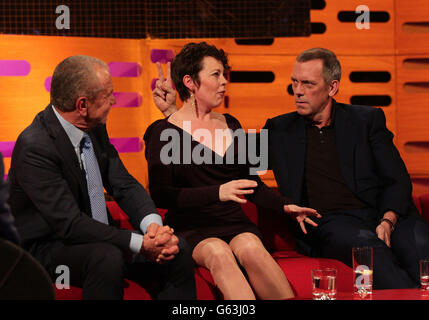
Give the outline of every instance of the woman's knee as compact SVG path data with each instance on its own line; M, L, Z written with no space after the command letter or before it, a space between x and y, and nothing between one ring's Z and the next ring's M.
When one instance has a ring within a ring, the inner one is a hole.
M193 254L194 260L199 264L201 264L211 270L215 268L220 269L231 267L231 265L236 264L234 256L231 249L229 245L223 241L219 239L212 238L204 240L195 247Z
M266 261L266 259L271 258L270 254L268 252L263 245L260 239L255 235L251 233L245 233L236 237L232 240L230 244L233 250L235 255L243 266L246 267L246 265L251 264L260 263Z

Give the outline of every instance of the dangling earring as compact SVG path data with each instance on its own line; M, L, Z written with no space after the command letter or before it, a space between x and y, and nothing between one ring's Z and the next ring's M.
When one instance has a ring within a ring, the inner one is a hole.
M193 94L192 92L190 97L191 99L191 105L193 109L196 109L195 102L195 98Z

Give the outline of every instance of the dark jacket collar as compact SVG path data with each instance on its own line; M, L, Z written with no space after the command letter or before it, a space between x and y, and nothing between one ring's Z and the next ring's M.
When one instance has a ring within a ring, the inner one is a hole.
M41 120L46 130L52 139L55 146L63 158L64 162L69 165L79 178L81 178L80 165L74 148L68 136L55 114L52 108L52 105L48 105L45 110L41 112Z

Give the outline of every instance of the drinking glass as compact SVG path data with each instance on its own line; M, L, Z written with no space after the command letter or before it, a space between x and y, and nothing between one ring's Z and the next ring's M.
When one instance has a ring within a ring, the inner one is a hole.
M429 291L429 259L423 259L419 261L420 269L420 273L421 289Z
M313 300L336 300L337 291L336 282L336 277L337 273L336 269L332 269L326 268L328 269L316 269L312 270L312 278L313 288L312 292L313 296Z
M362 298L372 294L373 284L373 247L353 247L352 249L353 269L354 275L353 279L354 283L354 293L359 295Z

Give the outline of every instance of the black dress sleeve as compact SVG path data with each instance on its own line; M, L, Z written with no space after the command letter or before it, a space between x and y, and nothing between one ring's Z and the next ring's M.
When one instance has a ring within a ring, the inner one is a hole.
M246 195L245 197L246 199L263 208L275 211L280 213L284 213L284 205L293 203L290 199L284 197L275 191L270 188L262 181L258 175L254 175L250 174L251 163L250 165L249 161L243 168L241 179L247 179L256 181L258 185L254 190L254 194ZM231 123L231 129L235 130L237 129L241 129L242 127L239 121L234 117L228 114L225 115Z
M161 141L161 134L162 130L167 128L168 124L167 120L163 119L155 122L148 127L144 136L145 146L146 144L145 154L148 164L149 188L151 196L158 208L163 208L167 209L174 208L178 209L183 208L195 208L211 204L219 201L219 190L220 184L201 187L178 187L175 182L174 169L174 164L165 165L161 160L161 149L169 141Z

